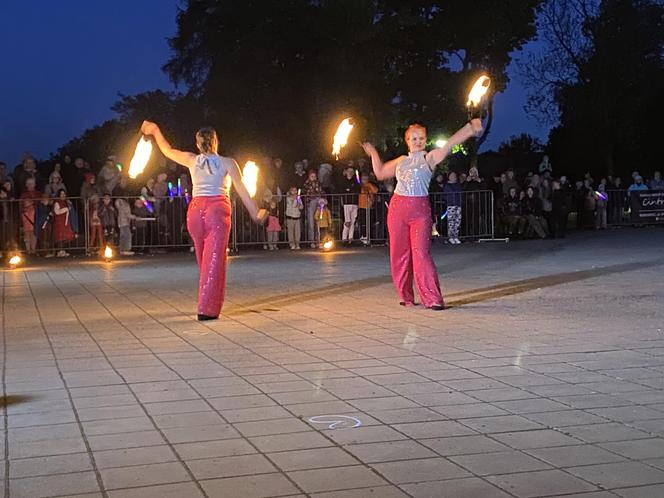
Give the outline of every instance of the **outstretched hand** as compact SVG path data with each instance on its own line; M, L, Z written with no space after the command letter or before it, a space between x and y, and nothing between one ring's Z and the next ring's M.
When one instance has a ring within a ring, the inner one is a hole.
M367 156L371 157L374 153L377 153L377 151L373 144L369 142L365 142L361 144L364 151L367 155Z
M154 135L156 131L160 130L159 129L157 124L146 120L142 123L140 132L145 135Z
M260 225L263 225L267 220L269 213L266 209L260 208L256 213L253 218L253 221Z
M483 129L482 123L480 119L475 118L470 121L470 125L472 129L473 133L473 136L477 138L481 137L484 132L484 127Z

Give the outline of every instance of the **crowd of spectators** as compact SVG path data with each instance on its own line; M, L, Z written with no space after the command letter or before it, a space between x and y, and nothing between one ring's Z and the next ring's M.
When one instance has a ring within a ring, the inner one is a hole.
M134 255L134 250L151 251L158 247L190 247L186 226L186 213L191 191L191 180L187 169L173 163L139 181L130 182L122 166L111 156L96 168L83 159L64 155L61 160L40 163L27 154L10 174L6 164L0 162L0 250L5 253L15 250L51 257L67 257L73 249L95 253L110 244L124 255ZM624 219L630 191L647 189L664 190L664 180L657 170L647 182L636 170L628 182L609 176L596 181L588 173L572 183L564 176L556 176L546 155L538 169L521 177L509 169L485 180L475 166L463 171L435 171L430 188L432 215L432 234L451 244L491 234L513 238L564 237L568 227L603 229ZM395 186L394 179L377 182L369 162L363 158L344 160L335 165L323 163L315 167L305 158L288 167L278 158L265 158L261 163L261 179L256 196L259 205L269 210L268 223L263 227L250 229L247 217L240 217L236 227L238 242L252 242L268 250L278 250L281 245L297 251L304 240L312 248L320 248L327 239L336 239L347 245L387 239L386 220L389 201Z

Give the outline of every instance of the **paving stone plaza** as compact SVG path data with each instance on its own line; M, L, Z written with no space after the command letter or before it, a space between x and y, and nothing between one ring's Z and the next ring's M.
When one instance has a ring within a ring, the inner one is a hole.
M408 497L492 498L562 496L591 498L664 496L664 230L647 228L573 234L565 240L436 246L434 252L449 308L442 312L400 307L390 281L386 247L333 252L245 252L230 259L226 304L220 321L196 322L197 269L192 254L144 256L109 263L84 259L37 262L3 273L2 309L4 416L4 497L76 496L81 497L247 497L387 498Z

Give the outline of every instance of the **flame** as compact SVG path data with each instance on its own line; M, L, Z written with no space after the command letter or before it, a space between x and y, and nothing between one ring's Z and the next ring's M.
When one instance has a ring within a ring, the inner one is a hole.
M11 266L18 266L22 261L22 257L21 259L20 255L14 255L8 261Z
M490 86L491 82L490 78L485 75L481 75L475 82L468 96L467 107L478 107L482 99L487 92Z
M347 143L348 137L354 126L351 122L351 118L345 118L340 124L334 136L332 153L337 160L342 149Z
M256 193L258 176L259 169L254 161L247 161L244 166L242 173L243 177L242 181L248 192L251 197L254 197Z
M324 250L331 250L334 246L334 241L330 240L328 240L324 242L323 247Z
M152 151L152 142L143 135L137 144L137 145L129 167L128 174L130 178L134 179L143 172L150 158Z
M113 251L111 247L107 245L105 248L104 253L104 257L108 260L110 260L113 256Z

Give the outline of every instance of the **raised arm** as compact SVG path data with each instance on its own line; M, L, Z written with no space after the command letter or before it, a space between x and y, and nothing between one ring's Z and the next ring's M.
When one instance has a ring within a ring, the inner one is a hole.
M228 168L228 172L231 178L235 190L246 208L253 221L258 221L258 208L255 202L249 194L242 180L242 174L239 165L234 159L230 159L230 164Z
M172 148L161 132L157 124L148 121L144 121L141 127L141 132L145 135L149 135L153 136L157 145L163 154L169 159L188 168L195 167L196 155L190 152L185 152Z
M473 119L453 135L446 143L443 147L437 148L431 151L427 155L427 162L432 169L438 164L443 161L454 147L464 142L472 137L478 137L482 135L483 131L480 119Z
M373 172L377 179L380 181L394 177L396 174L396 169L397 165L405 156L400 156L397 158L384 163L382 161L376 148L370 142L366 142L362 144L362 146L365 152L371 159Z

